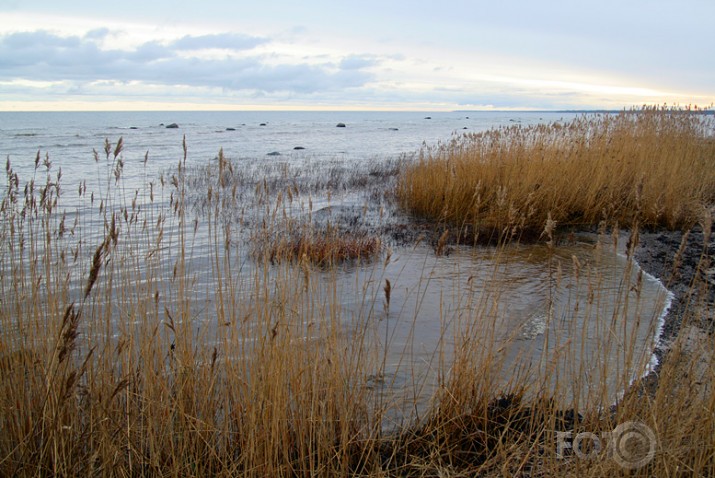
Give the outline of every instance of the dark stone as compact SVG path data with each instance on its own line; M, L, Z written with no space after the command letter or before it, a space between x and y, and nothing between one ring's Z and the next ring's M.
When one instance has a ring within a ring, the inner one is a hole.
M340 128L344 128L346 127L345 123L339 123L335 126Z
M389 128L390 131L399 131L399 129L397 128Z
M267 153L267 156L280 156L281 154L281 153L277 151L275 151Z
M231 127L229 127L225 129L227 130L225 131L236 131L236 129Z
M260 123L259 126L267 126L267 123Z
M176 123L172 123L168 125L165 127L168 129L175 129L179 128L179 125Z
M306 148L302 146L296 146L292 149L297 150L303 150Z
M133 126L128 129L132 130L136 130L139 128L137 127Z
M433 118L431 116L427 116L423 119L430 120Z

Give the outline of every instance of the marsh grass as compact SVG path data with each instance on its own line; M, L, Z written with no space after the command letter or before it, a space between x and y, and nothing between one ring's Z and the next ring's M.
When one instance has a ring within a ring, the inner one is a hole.
M611 410L602 384L594 383L590 402L565 411L553 397L576 395L569 374L554 382L550 368L518 369L506 377L502 349L509 343L495 341L494 294L479 295L459 317L434 317L442 324L458 321L459 327L442 329L444 341L432 364L440 373L431 408L414 421L408 417L397 431L382 426L393 405L384 378L386 350L401 307L394 298L397 279L383 277L380 266L392 260L386 250L384 262L373 260L375 291L357 288L363 301L357 312L344 314L333 274L300 260L271 261L271 252L254 256L254 268L244 271L245 243L236 240L236 229L253 226L248 237L274 237L303 212L292 213L291 204L310 203L293 187L291 200L283 183L253 182L249 209L242 175L219 154L219 174L203 177L204 196L197 201L197 189L187 176L186 148L175 169L133 196L122 194L122 143L107 144L96 158L99 171L109 171L96 197L79 188L74 223L62 209L61 172L52 173L50 159L36 161L35 176L24 185L7 161L7 189L2 201L0 275L0 475L11 476L466 476L480 475L581 476L712 475L715 470L715 425L712 363L703 367L691 345L679 344L661 368L661 384L654 394L629 393ZM555 431L606 432L625 420L640 420L658 433L657 453L649 465L630 472L603 455L587 461L572 456L557 459ZM626 385L643 360L625 353L623 380ZM625 287L612 299L627 305L631 276L624 276ZM704 336L698 346L713 351L712 336ZM379 257L370 238L367 246L356 247ZM286 256L308 255L306 244ZM332 256L318 248L318 264ZM593 317L607 327L615 317ZM491 280L499 284L498 266ZM691 393L696 381L701 394ZM199 202L202 215L193 216Z
M538 238L549 219L559 226L586 226L598 224L602 221L628 226L636 221L643 227L660 225L672 228L688 228L698 222L704 205L711 204L715 199L715 170L712 166L715 149L712 116L691 108L644 107L616 114L584 115L571 121L522 127L517 125L456 137L450 142L437 147L424 149L418 161L402 169L398 190L401 205L412 213L439 223L446 223L486 237L505 238Z
M260 258L265 255L270 263L303 260L319 266L326 266L335 265L346 262L358 261L367 262L374 259L380 254L381 242L378 237L364 233L340 232L334 228L326 228L322 230L304 230L269 240L269 244L258 244L254 253Z
M265 266L239 281L238 262L230 260L236 248L220 210L234 200L224 181L215 185L204 238L186 204L185 157L173 173L132 201L114 200L110 188L121 189L121 142L97 159L99 169L109 162L112 175L101 198L79 195L87 214L99 216L100 231L65 230L63 214L56 212L60 204L60 179L37 163L37 176L47 173L45 185L23 188L8 161L8 189L2 203L2 360L0 466L3 475L161 475L167 473L183 476L242 475L264 476L333 474L361 468L370 462L369 444L377 432L368 413L362 370L368 363L358 331L346 342L338 309L330 303L330 295L309 285L302 268ZM197 275L208 273L212 292L206 296L197 289ZM208 271L193 271L197 256L207 256L200 262Z

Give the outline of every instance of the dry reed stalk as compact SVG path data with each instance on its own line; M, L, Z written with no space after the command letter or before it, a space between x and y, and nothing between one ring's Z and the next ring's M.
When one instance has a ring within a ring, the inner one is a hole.
M398 192L403 206L417 215L456 225L470 225L478 230L518 230L537 234L549 213L561 226L595 224L604 219L630 225L637 218L641 226L662 225L673 228L694 225L697 211L715 200L715 172L710 163L715 151L715 142L707 139L712 133L712 118L697 111L647 107L636 111L625 111L617 115L593 115L579 117L569 123L503 128L464 136L438 148L424 151L418 161L403 168Z

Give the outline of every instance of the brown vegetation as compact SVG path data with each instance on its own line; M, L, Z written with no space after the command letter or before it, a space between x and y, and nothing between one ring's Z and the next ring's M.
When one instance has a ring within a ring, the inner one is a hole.
M185 157L169 180L146 185L147 193L130 202L91 197L80 188L80 198L105 229L91 232L68 223L60 208L59 177L48 177L44 185L23 184L7 162L8 187L0 211L0 470L3 476L508 476L706 476L715 474L715 368L699 368L698 351L679 347L662 366L660 385L655 394L628 393L613 411L601 399L601 389L595 384L592 408L562 410L552 397L574 393L567 379L555 384L549 374L516 375L503 385L501 359L488 338L468 333L488 320L491 297L483 297L473 313L462 317L464 334L455 339L453 364L434 359L441 376L433 407L426 417L395 432L383 429L382 422L390 407L371 378L381 376L381 335L390 307L391 281L374 280L379 290L353 316L343 317L329 273L316 280L304 261L258 261L249 278L241 277L241 259L223 211L235 211L242 198L231 187L227 162L205 191L208 286L199 292L189 264L198 226L187 218ZM419 213L457 222L549 229L548 211L556 221L624 220L638 210L643 223L664 221L672 225L692 222L693 201L712 200L712 171L702 157L713 145L685 142L700 123L698 117L651 110L592 122L584 119L570 125L491 133L470 139L483 147L484 165L467 151L450 159L426 158L404 174L402 196ZM601 436L627 421L641 421L656 433L657 443L652 460L632 471L602 453L588 459L557 455L558 431L587 432ZM569 145L577 133L561 134L571 130L592 132L591 139L606 152L635 139L650 153L657 150L686 151L683 161L653 167L655 179L623 164L637 164L638 147L604 160L618 172L569 170L558 158L573 149L572 161L596 162L597 155L584 144ZM380 254L377 239L347 236L342 247L311 234L304 242L278 242L259 257L307 257L318 263ZM121 146L106 145L104 161L114 166L112 181L121 181ZM601 186L586 190L566 186L580 178L594 180L601 174ZM267 232L278 216L276 207L255 221ZM583 195L594 203L576 215L571 204ZM702 180L694 195L680 197L694 177ZM549 185L545 168L561 178L561 186ZM715 347L709 335L697 346L712 351ZM420 183L418 171L430 171L431 182ZM627 284L614 300L624 300L632 290ZM385 312L376 306L384 283ZM155 195L170 198L168 205L154 204ZM510 151L507 158L487 160L498 152ZM644 365L630 358L626 365L635 369ZM607 327L613 317L594 317ZM635 137L624 134L626 128L639 132ZM483 173L501 180L490 184ZM704 391L693 395L691 385Z
M377 236L347 231L341 232L333 227L326 227L321 230L315 230L311 227L305 226L296 231L291 231L287 233L268 237L255 238L254 253L258 260L267 260L272 264L287 261L303 261L320 266L327 266L334 265L348 261L359 261L367 262L380 254L381 242Z
M635 222L643 226L663 225L672 228L689 228L701 218L703 206L715 202L715 143L712 118L697 110L646 107L613 115L584 115L568 123L559 122L523 127L518 125L466 135L433 149L424 149L418 161L403 168L398 192L402 206L416 215L441 223L445 223L503 237L538 236L549 219L560 226L582 226L598 224L602 221L629 226Z

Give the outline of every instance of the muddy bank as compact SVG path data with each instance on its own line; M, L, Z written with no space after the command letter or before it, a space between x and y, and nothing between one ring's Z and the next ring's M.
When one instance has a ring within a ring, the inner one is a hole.
M663 230L641 232L638 246L635 257L642 269L661 280L665 287L674 294L673 302L665 318L661 336L655 352L660 364L676 339L683 329L685 320L689 329L694 329L707 334L715 334L715 322L711 312L715 299L715 235L710 231L707 235L699 225L688 232ZM657 366L655 371L645 378L644 383L651 387L656 384L660 365Z

